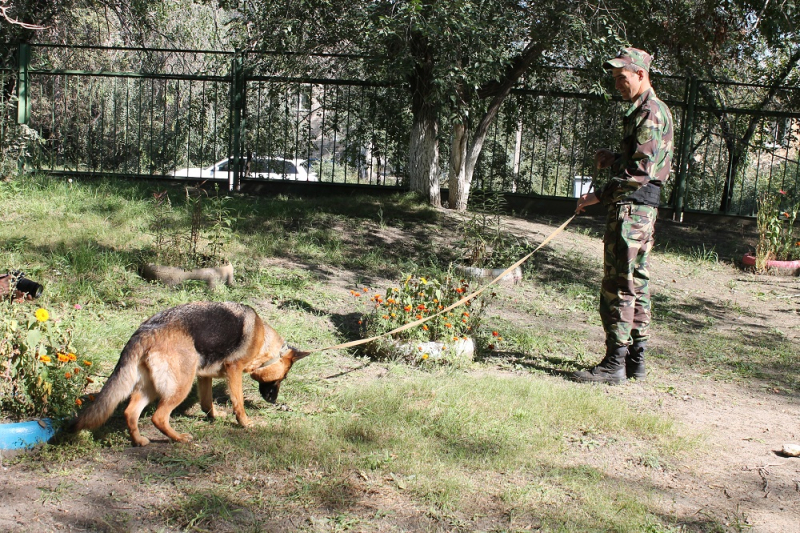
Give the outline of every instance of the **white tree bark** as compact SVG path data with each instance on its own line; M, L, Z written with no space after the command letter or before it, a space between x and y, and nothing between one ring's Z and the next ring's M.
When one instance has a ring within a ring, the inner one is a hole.
M416 118L412 126L409 145L409 183L410 189L427 197L430 205L436 207L441 207L441 195L438 177L439 173L438 124L434 118L424 116Z
M450 161L450 166L448 178L449 191L448 198L448 208L459 211L466 211L469 194L469 187L467 183L466 168L468 135L466 126L461 122L456 122L453 128L453 138L451 146Z
M469 140L470 134L469 129L463 122L455 123L450 163L449 180L449 208L464 212L467 208L474 170L488 131L488 124L482 123L487 120L485 117L470 144Z

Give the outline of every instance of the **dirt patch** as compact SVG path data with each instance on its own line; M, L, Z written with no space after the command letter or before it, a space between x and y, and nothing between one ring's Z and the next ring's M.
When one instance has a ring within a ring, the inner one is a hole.
M600 446L590 452L576 445L566 460L589 465L626 484L640 487L655 500L662 515L679 521L687 531L704 531L712 521L728 530L771 533L800 532L800 459L783 457L777 453L785 443L800 443L800 390L795 378L781 373L780 368L762 370L757 378L745 379L712 367L716 363L704 359L703 347L689 342L694 331L711 331L722 339L736 333L756 344L778 339L796 346L800 332L800 278L750 275L734 263L755 239L745 226L725 230L709 227L699 229L666 222L658 225L658 247L652 262L653 290L657 309L648 381L607 388L606 392L644 412L657 413L675 421L688 437L700 439L696 452L674 464L657 457L639 457L613 446ZM204 507L180 498L184 489L212 488L217 481L213 470L170 462L169 445L146 423L143 432L156 444L144 449L124 447L98 451L93 457L73 458L49 456L43 470L0 460L0 531L176 531L202 527ZM313 483L313 465L305 472L261 473L244 472L233 478L253 500L218 502L221 512L240 513L238 523L249 523L257 531L418 531L465 530L456 517L442 516L408 499L397 487L400 481L358 471L341 480L342 491L319 496L320 500L348 498L349 516L332 515L323 507L308 507L306 502L286 498L287 489L300 478ZM523 304L541 294L544 279L578 268L570 279L588 288L599 287L602 221L581 218L536 258L521 285L499 289L498 308L507 322L545 331L553 329L553 315L574 317L562 330L580 333L587 362L601 357L602 331L590 307L567 296L554 299L551 314L530 312ZM360 281L351 271L315 266L319 281L343 296L326 311L352 316L347 293ZM379 380L386 371L381 365L368 365L342 354L335 356L341 370L326 379ZM513 233L538 243L561 222L506 219ZM502 354L485 360L474 372L499 374L515 371ZM375 239L399 244L419 237L375 224ZM487 517L469 527L489 530L500 528L501 518ZM126 437L119 423L107 429L111 445ZM536 375L538 379L561 380L557 367ZM307 266L271 259L270 264L289 269ZM797 349L787 357L786 365L796 368L799 361ZM266 312L279 312L280 302L266 302ZM447 235L435 235L436 246L448 245ZM677 251L694 251L697 260L689 260ZM236 431L232 420L224 419L225 428ZM262 513L250 515L255 500ZM150 483L151 476L169 482ZM455 227L452 219L442 227ZM358 525L347 525L356 516ZM226 467L237 468L234 459ZM502 527L514 528L507 520Z

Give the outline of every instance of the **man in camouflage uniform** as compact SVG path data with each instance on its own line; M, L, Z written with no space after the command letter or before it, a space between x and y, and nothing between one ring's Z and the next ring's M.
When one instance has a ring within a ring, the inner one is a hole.
M627 378L645 379L644 355L651 315L649 287L648 256L654 241L653 237L661 186L669 179L673 150L673 121L670 111L664 102L658 99L650 84L649 73L651 57L646 51L627 47L602 66L614 76L615 86L624 100L633 102L623 118L623 137L620 153L604 149L596 151L595 160L598 169L611 168L612 178L608 184L580 197L576 212L581 213L586 206L602 202L607 208L608 214L604 242L604 276L602 281L599 310L606 337L606 354L603 360L591 370L576 372L573 379L583 382L621 383Z

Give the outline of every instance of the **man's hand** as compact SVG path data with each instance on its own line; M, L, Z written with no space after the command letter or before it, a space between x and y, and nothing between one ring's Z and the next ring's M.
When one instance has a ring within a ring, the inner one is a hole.
M580 214L584 211L586 207L599 203L599 200L595 194L596 193L588 193L581 196L578 201L576 210L576 214Z
M595 163L597 169L604 169L610 167L614 162L616 158L615 153L607 149L598 149L595 154Z

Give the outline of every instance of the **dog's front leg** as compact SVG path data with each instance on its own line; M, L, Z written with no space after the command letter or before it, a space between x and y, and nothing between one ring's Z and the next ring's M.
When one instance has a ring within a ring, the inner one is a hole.
M217 415L214 406L212 388L212 377L198 377L198 390L201 409L212 421Z
M242 368L237 365L227 365L226 368L231 400L233 405L233 409L239 424L244 427L248 427L250 423L245 411L244 406L242 383Z

